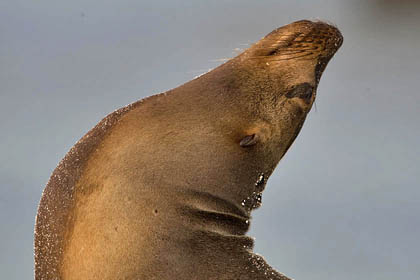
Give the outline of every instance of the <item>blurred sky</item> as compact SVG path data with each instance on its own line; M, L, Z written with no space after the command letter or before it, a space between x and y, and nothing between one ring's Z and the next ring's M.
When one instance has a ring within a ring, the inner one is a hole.
M129 0L41 1L1 0L0 5L0 272L2 279L29 279L33 277L33 229L37 206L43 188L55 166L73 144L109 112L143 97L173 88L220 64L219 59L232 57L277 27L301 19L320 19L337 24L344 36L343 46L329 64L321 80L316 103L299 136L270 179L263 197L263 206L255 211L250 234L257 238L255 251L265 256L270 264L283 273L298 280L351 279L420 279L420 128L420 94L418 88L420 77L420 1L350 1L338 0L306 1L264 0L177 1L171 0L138 1Z

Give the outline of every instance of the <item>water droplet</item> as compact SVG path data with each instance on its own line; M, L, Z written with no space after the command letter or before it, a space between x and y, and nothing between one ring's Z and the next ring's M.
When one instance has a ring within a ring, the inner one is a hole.
M258 178L255 184L256 189L262 192L264 190L265 186L265 177L263 173L261 173Z
M250 211L257 208L261 206L262 202L262 193L257 191L254 191L251 195L243 200L241 204L247 211Z
M265 177L263 173L261 173L257 179L257 180L255 184L255 189L250 196L249 196L242 201L241 204L247 211L250 211L257 208L261 206L262 202L262 191L264 190L265 184Z

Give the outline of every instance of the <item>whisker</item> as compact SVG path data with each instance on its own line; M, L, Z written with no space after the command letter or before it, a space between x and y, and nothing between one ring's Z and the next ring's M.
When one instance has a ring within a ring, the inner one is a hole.
M214 59L208 60L211 62L224 62L229 60L232 58L220 58L218 59Z
M303 50L289 51L283 52L282 50L281 54L283 55L287 55L298 54L304 53L309 50L312 50L310 49L305 49Z
M274 59L270 61L279 61L290 60L294 59L307 57L311 55L313 55L313 53L306 53L308 54L298 56L294 56L286 58L279 57L279 59Z

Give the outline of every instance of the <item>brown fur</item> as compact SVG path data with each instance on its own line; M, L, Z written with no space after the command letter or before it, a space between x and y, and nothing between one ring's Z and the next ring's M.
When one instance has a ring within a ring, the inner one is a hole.
M250 211L259 205L261 192L268 177L296 137L315 98L315 92L320 76L328 61L342 43L342 36L336 28L320 22L300 21L275 30L242 54L204 75L168 92L135 103L111 114L103 120L74 146L55 170L43 193L37 216L35 236L35 279L289 279L268 266L262 258L252 253L253 241L245 235L249 227Z

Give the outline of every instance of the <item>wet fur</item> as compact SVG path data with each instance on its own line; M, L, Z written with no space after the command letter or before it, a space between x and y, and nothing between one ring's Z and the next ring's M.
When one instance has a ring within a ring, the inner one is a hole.
M261 257L252 253L253 240L244 235L248 229L251 208L242 207L247 198L255 195L258 179L263 173L266 180L298 134L314 100L316 87L328 61L342 42L341 36L335 28L319 23L304 21L277 29L239 56L208 73L171 91L136 102L109 115L82 138L69 152L54 171L43 193L38 212L35 230L35 279L290 279L270 268Z

